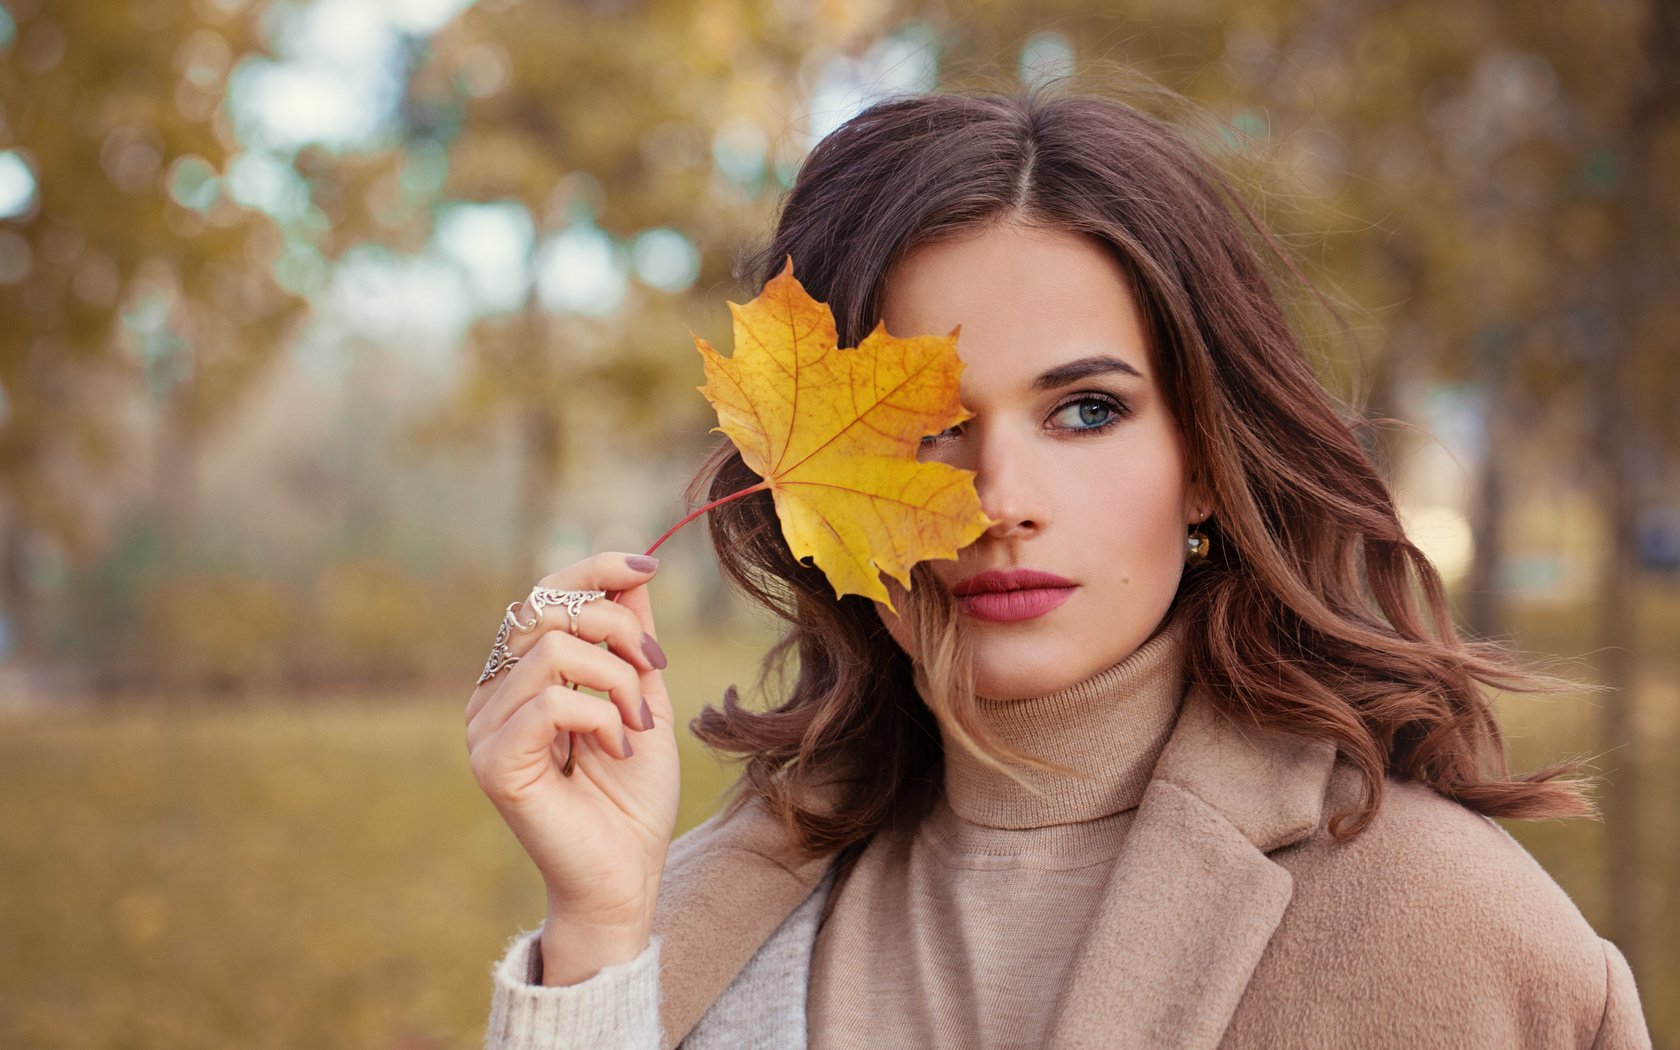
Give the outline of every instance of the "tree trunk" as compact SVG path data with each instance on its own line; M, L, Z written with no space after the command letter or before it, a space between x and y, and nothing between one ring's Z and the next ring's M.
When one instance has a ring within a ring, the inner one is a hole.
M1486 398L1484 410L1484 447L1470 509L1472 557L1463 585L1464 620L1471 633L1482 638L1502 638L1506 631L1504 594L1501 589L1509 490L1507 473L1511 459L1507 454L1510 412L1509 380L1495 375L1482 382Z
M531 587L550 569L543 564L552 514L555 487L562 456L556 407L547 395L555 387L546 377L553 365L548 344L548 318L541 306L534 281L523 311L523 345L515 356L527 380L513 391L519 437L520 481L515 511L513 565L517 587Z
M1609 547L1601 569L1596 606L1601 634L1598 668L1605 691L1600 702L1602 749L1611 758L1604 804L1608 854L1609 935L1636 969L1640 963L1643 916L1640 839L1642 806L1638 741L1634 728L1637 702L1634 601L1636 566L1633 559L1636 511L1629 457L1630 438L1621 378L1629 351L1624 338L1618 338L1610 349L1613 364L1606 371L1603 431L1605 504Z
M178 568L194 546L199 514L198 472L196 438L172 405L164 408L159 417L159 427L156 437L153 484L153 499L163 533L163 547L167 565Z
M39 656L39 632L37 628L37 598L27 566L29 534L25 518L15 499L6 500L0 535L0 617L4 617L4 626L9 636L4 650L0 650L0 658L27 669Z

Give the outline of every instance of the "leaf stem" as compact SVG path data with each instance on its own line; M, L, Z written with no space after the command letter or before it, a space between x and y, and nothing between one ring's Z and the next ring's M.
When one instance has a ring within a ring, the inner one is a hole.
M645 554L650 555L678 530L704 513L723 504L769 487L768 481L762 481L756 484L740 490L708 503L689 514L672 526L649 547ZM616 601L622 591L608 591L605 598L609 601Z
M645 554L650 556L673 534L691 521L708 511L723 504L769 487L768 481L761 481L753 485L715 500L695 510L673 525L648 548Z

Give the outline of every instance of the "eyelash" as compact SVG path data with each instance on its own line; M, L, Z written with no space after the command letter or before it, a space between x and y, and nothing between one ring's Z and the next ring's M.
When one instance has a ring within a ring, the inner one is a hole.
M1110 410L1112 416L1103 423L1087 427L1070 427L1048 428L1055 430L1064 430L1080 436L1092 436L1107 432L1131 415L1131 408L1127 403L1111 395L1094 392L1085 392L1062 401L1050 411L1049 416L1053 418L1070 407L1090 403L1099 403ZM931 435L922 439L923 446L929 445L956 435L947 432L939 435Z

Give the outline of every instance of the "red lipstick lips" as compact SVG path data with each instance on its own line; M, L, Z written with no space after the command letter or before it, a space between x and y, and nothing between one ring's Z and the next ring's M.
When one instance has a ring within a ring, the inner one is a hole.
M985 571L958 583L951 589L964 611L978 619L991 622L1009 622L1030 619L1044 614L1059 606L1069 599L1077 586L1075 582L1051 573L1027 569Z

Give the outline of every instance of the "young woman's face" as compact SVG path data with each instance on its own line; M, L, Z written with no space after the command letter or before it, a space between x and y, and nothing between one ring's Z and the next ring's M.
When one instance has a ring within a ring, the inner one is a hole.
M1154 376L1146 332L1123 271L1098 241L1079 234L1007 224L916 249L890 272L884 291L883 320L892 335L944 334L961 325L962 401L975 417L923 443L922 457L973 470L984 511L997 522L954 560L927 563L953 593L974 637L975 687L985 697L1011 699L1041 695L1074 684L1124 659L1156 631L1171 604L1183 570L1188 526L1208 516L1207 500L1189 479L1183 440ZM903 622L878 604L890 633L909 652L911 635Z

